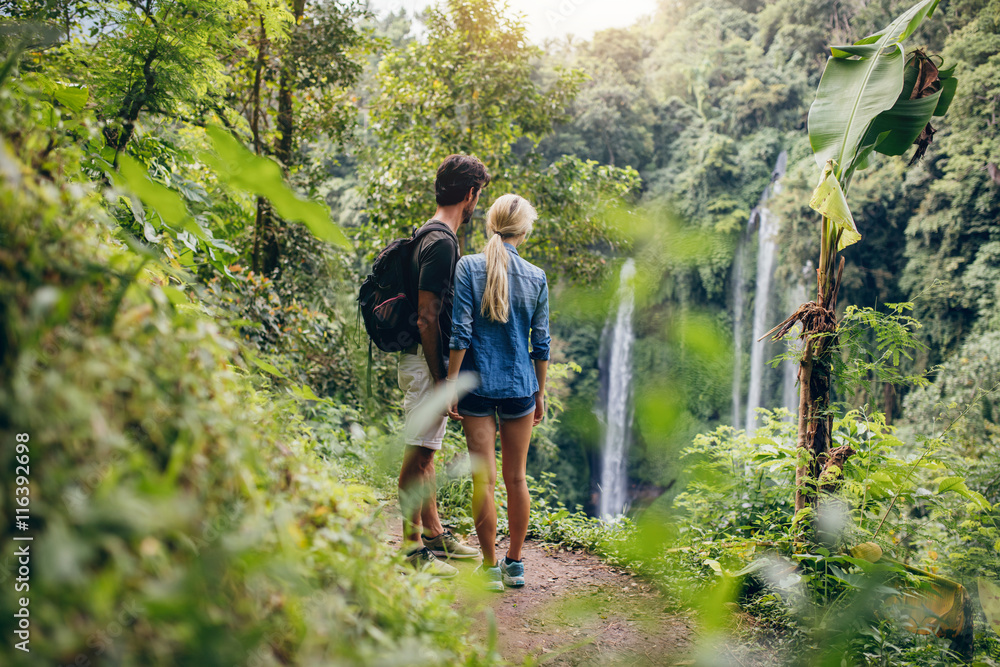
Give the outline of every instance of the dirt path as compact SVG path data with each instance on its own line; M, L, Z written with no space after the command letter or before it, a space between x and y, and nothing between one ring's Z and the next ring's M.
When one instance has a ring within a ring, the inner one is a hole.
M509 589L502 593L488 593L479 589L472 573L479 561L450 561L462 572L458 578L441 584L454 587L457 607L477 619L478 635L488 640L491 612L495 620L498 652L511 663L520 664L527 658L550 665L672 665L683 661L691 640L691 626L686 619L665 611L665 603L657 591L644 581L620 569L610 567L593 555L529 541L523 551L527 584L523 589ZM387 537L397 547L400 540L398 521ZM498 555L506 552L506 537L498 544ZM467 543L478 547L478 542L472 534Z

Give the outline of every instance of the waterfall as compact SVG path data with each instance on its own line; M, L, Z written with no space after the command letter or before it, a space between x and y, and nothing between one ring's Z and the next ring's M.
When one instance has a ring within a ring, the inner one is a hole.
M734 361L732 387L732 424L734 429L740 429L743 375L742 371L743 365L742 361L745 334L744 327L745 293L745 265L744 256L749 234L749 227L739 240L735 256L732 300L734 317L733 330L733 357Z
M751 214L750 223L751 227L756 222L758 237L758 248L755 296L752 328L750 378L746 410L746 420L745 425L747 432L752 434L757 425L756 409L763 406L762 397L768 340L757 341L769 330L771 286L778 246L776 237L780 221L767 207L768 200L774 195L780 192L780 180L784 175L787 163L787 151L782 151L779 155L768 186L764 191L757 206Z
M618 291L618 306L613 326L610 313L605 338L607 347L606 366L603 379L605 396L603 413L605 425L602 459L599 506L599 516L610 519L623 514L627 508L627 457L632 423L631 399L633 327L635 263L629 258L622 266Z

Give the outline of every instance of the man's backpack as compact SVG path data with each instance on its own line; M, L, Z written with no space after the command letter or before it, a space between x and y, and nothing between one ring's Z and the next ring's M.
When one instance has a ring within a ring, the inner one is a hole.
M444 226L425 225L408 238L394 240L379 254L375 261L371 272L362 284L358 295L359 312L372 343L384 352L399 352L420 342L420 335L417 326L417 307L408 294L417 291L409 289L407 273L412 252L420 238L432 231L439 230Z

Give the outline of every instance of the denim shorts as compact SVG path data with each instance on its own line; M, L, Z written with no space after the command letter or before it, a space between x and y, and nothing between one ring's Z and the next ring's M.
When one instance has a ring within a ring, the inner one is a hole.
M497 415L501 422L521 418L535 411L535 396L508 398L488 398L469 393L458 401L458 413L464 416L485 417Z

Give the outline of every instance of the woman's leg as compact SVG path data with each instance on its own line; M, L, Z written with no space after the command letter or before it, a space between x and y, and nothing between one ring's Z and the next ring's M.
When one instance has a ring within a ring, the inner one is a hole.
M494 495L496 480L496 469L495 450L497 425L495 416L481 417L465 416L462 422L470 455L473 480L473 514L477 534L483 555L484 566L491 567L496 564L496 526L497 522Z
M500 433L502 456L502 473L507 493L508 519L510 538L508 556L514 560L520 560L522 547L526 536L528 525L530 500L525 476L526 472L526 462L534 417L533 413L520 418L503 422L500 427Z

